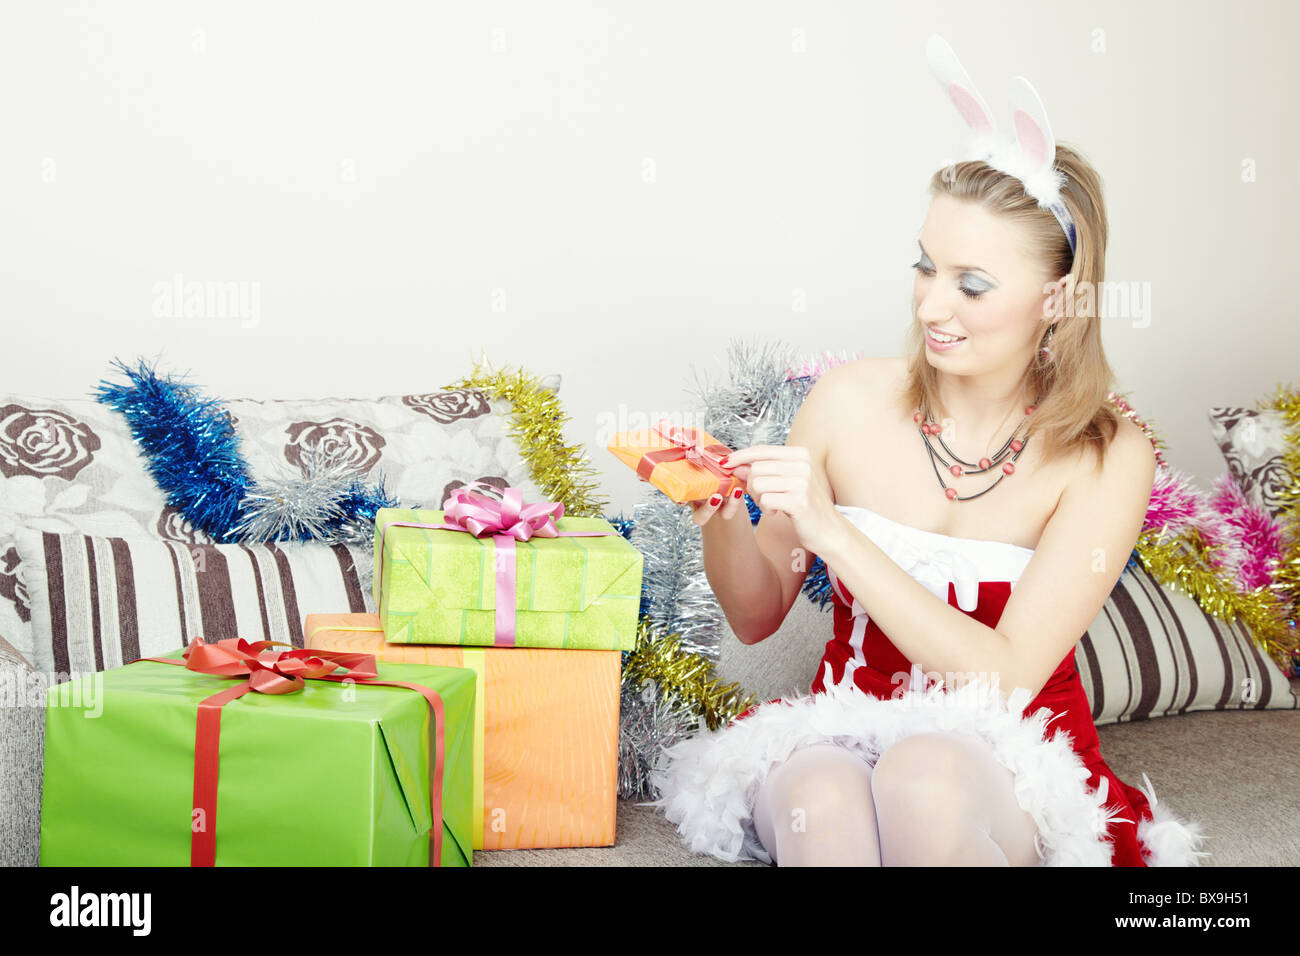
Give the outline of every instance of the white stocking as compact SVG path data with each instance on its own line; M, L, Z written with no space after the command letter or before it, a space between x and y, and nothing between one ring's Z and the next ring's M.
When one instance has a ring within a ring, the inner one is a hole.
M789 759L773 767L758 788L753 814L756 830L768 853L779 866L880 866L879 842L872 796L872 768L868 762L844 748L831 744L818 744L796 750Z
M883 866L1033 866L1040 862L1033 842L1037 829L1033 817L1019 806L1014 793L1014 773L997 761L988 742L971 734L927 732L904 738L885 750L874 765L872 788L881 840L881 857Z

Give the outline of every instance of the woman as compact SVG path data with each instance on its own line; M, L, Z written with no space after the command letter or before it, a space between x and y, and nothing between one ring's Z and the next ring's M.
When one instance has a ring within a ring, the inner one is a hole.
M1094 295L1103 280L1107 225L1098 175L1075 151L1061 145L1055 156L1076 234L1027 195L1020 181L979 160L938 171L931 180L932 203L919 238L908 357L862 359L829 369L810 390L783 445L742 448L727 459L764 514L755 527L739 497L691 503L702 530L706 574L735 634L748 645L777 632L817 554L827 565L835 601L834 630L808 694L759 705L718 731L701 733L668 750L654 778L661 806L695 851L793 865L1196 865L1200 824L1175 817L1153 794L1125 784L1106 766L1074 659L1075 645L1107 600L1141 531L1156 465L1150 440L1106 402L1113 375L1103 354Z

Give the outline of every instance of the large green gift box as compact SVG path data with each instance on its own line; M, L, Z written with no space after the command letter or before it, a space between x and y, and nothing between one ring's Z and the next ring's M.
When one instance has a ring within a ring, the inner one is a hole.
M391 643L490 646L503 646L498 629L497 596L503 562L499 544L491 533L478 537L464 531L405 526L409 524L442 525L444 510L381 509L376 513L374 594L386 640ZM559 517L554 526L561 532L604 532L603 536L541 537L509 542L512 554L515 602L514 635L508 643L521 647L626 650L635 649L644 556L604 519L593 517Z
M298 692L281 694L247 693L221 707L215 827L216 866L277 866L429 865L431 825L441 826L441 866L472 865L473 713L476 675L472 669L381 662L377 679L418 683L441 697L444 716L441 821L432 821L430 767L433 712L423 693L407 688L309 678ZM42 866L190 866L195 782L198 704L242 680L197 673L181 666L145 660L55 685L47 696L40 858Z

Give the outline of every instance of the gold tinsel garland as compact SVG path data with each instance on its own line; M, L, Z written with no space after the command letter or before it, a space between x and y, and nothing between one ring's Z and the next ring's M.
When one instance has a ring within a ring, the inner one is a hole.
M1173 587L1192 597L1204 611L1230 623L1239 618L1250 631L1258 646L1288 674L1293 670L1292 656L1296 653L1300 636L1294 627L1297 571L1300 561L1296 551L1296 534L1290 534L1291 545L1275 574L1273 588L1261 587L1245 592L1210 557L1215 546L1209 545L1195 528L1170 536L1164 528L1144 530L1135 546L1138 559L1161 585ZM1274 407L1286 414L1292 425L1289 440L1288 462L1300 463L1296 424L1300 422L1300 399L1282 392ZM1141 420L1123 397L1112 391L1108 398L1122 416L1139 425L1155 446L1160 467L1166 467L1161 454L1164 444L1149 424ZM1288 512L1292 533L1300 526L1296 505L1297 490L1293 484L1288 496L1292 502Z
M569 419L558 396L542 384L538 378L522 370L494 369L485 361L475 363L471 374L447 388L473 388L482 390L494 398L508 400L512 405L510 433L519 443L522 457L533 479L548 500L563 502L565 514L577 517L600 517L608 506L608 499L598 495L599 481L597 471L583 452L583 445L566 446L563 427Z
M636 647L624 660L624 681L637 690L648 680L655 680L661 692L671 692L688 704L692 711L704 717L709 728L716 729L755 704L756 698L742 690L738 683L726 683L714 675L713 665L705 657L681 650L679 634L665 632L644 614L638 624Z
M1191 529L1179 535L1166 537L1161 529L1149 529L1140 535L1136 549L1142 563L1162 585L1174 587L1193 598L1202 609L1217 618L1229 622L1239 619L1251 633L1257 645L1286 672L1290 670L1289 660L1296 647L1296 633L1288 624L1286 604L1264 586L1244 592L1224 583L1222 570L1210 563L1209 557L1217 546L1206 543L1198 530Z
M1259 409L1270 408L1282 415L1287 424L1282 462L1291 482L1279 495L1282 503L1277 517L1283 533L1282 558L1274 573L1274 584L1281 594L1293 627L1300 621L1300 392L1279 385L1276 397L1269 403L1259 403ZM1293 670L1300 666L1293 647L1291 664Z

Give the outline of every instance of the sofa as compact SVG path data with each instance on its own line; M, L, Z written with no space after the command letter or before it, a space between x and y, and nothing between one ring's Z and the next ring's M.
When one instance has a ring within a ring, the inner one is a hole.
M1180 815L1200 821L1207 836L1208 865L1286 866L1300 863L1300 834L1294 824L1300 809L1300 765L1291 748L1300 737L1300 711L1292 694L1282 693L1288 702L1263 710L1239 704L1223 709L1098 724L1103 757L1122 779L1139 786L1145 772L1159 797ZM0 633L0 860L1 865L35 865L38 860L44 710L37 696L27 691L40 667ZM803 598L797 601L779 631L758 645L743 645L723 622L717 673L762 700L806 691L831 629L830 612ZM475 866L560 866L765 865L754 861L727 862L689 851L660 811L633 800L619 800L615 845L595 848L478 851L474 855ZM396 408L435 411L440 422L465 416L466 395L456 395L456 414L447 416L448 401L439 396L390 402ZM506 481L521 483L522 458L503 452L505 429L492 432L492 442L502 442L493 465ZM508 415L495 396L474 409L475 428L484 433L483 416ZM385 432L361 449L374 460L386 440L391 451L398 441L396 432ZM155 504L139 512L160 530L168 526L166 509L159 518ZM265 410L258 404L239 410L245 421ZM1300 692L1300 678L1290 679L1290 692ZM297 442L303 432L299 421L292 429ZM349 608L315 607L307 610L327 612ZM317 419L336 414L337 410L317 411ZM367 604L349 610L374 610Z
M1209 866L1293 866L1300 862L1300 832L1294 824L1300 811L1300 763L1288 747L1300 738L1300 711L1216 711L1099 726L1102 754L1122 779L1139 782L1145 771L1160 797L1181 814L1197 818L1205 827ZM656 808L619 800L615 845L609 847L476 851L474 866L765 866L757 861L728 862L687 850L673 827ZM0 790L0 858L8 865L36 863L39 825L42 711L31 706L0 708L0 750L7 780ZM777 633L758 645L744 645L729 632L723 642L719 673L762 696L805 687L830 629L829 616L807 601L798 601ZM0 683L13 686L31 666L9 645L0 643ZM1292 688L1300 692L1300 679L1291 679Z

